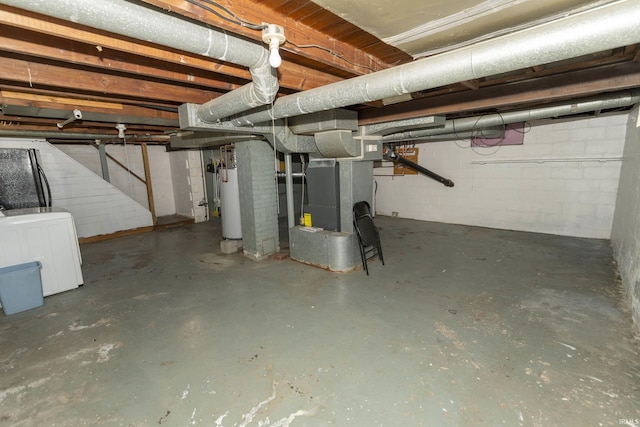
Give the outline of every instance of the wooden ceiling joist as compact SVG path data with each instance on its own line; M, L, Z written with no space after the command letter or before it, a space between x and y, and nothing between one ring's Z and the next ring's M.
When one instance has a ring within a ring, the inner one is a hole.
M87 100L53 96L46 96L1 89L0 94L0 102L4 105L31 107L42 109L53 109L72 112L75 108L85 112L91 112L127 116L134 116L158 119L177 120L177 112L173 112L156 108L149 108L138 106L119 103Z
M527 103L544 103L556 100L567 99L605 92L610 92L640 86L640 66L636 63L607 65L596 69L578 71L571 73L542 77L538 79L517 82L451 94L428 97L378 109L360 111L359 125L364 125L425 116L457 113L461 111L478 111L509 107Z
M243 81L236 84L226 82L219 78L214 78L213 73L193 68L179 67L174 64L168 63L157 64L155 60L148 60L143 61L131 55L104 49L100 51L88 45L57 38L52 44L50 35L46 41L41 40L44 36L28 31L22 31L19 39L0 35L0 50L15 53L27 52L35 58L69 63L104 70L104 72L114 71L175 82L181 84L198 85L219 90L223 92L229 91L239 87Z
M177 107L184 103L200 104L248 83L252 78L247 68L199 55L33 13L0 4L0 100L7 108L0 118L10 124L29 126L51 126L49 122L33 122L32 116L53 120L77 108L87 112L88 120L72 124L77 129L111 127L110 118L129 117L136 128L165 132L177 129ZM558 62L412 93L412 101L386 106L380 101L349 107L358 111L361 123L366 124L434 114L478 114L498 108L523 108L533 104L640 86L640 48L633 45ZM283 65L277 70L280 87L278 96L315 88L411 61L410 56L308 0L218 0L218 4L226 7L240 18L258 24L266 22L283 26L288 42L281 46ZM142 0L149 8L160 9L262 44L261 32L223 19L200 6L217 7L204 0Z
M301 56L327 66L348 72L355 76L387 68L391 65L371 52L367 52L334 38L328 38L326 33L302 22L297 16L289 17L280 10L275 10L269 7L269 1L235 2L222 0L218 2L231 10L238 16L245 20L259 24L265 22L282 26L286 28L285 37L294 44L284 44L281 49L292 51ZM214 26L252 39L261 42L261 32L231 23L191 3L180 0L144 0L146 3L192 18L209 23ZM387 45L387 49L405 60L410 60L409 56L394 48ZM306 48L298 49L295 45L302 46L313 45L323 47L333 52L321 49ZM319 9L316 5L314 10Z
M34 88L69 88L73 91L80 91L88 93L117 95L139 100L176 102L176 105L185 102L203 103L219 95L219 93L205 91L200 88L193 88L122 76L108 75L93 71L66 68L60 65L53 65L7 57L3 57L0 69L0 81L17 83Z
M45 18L32 13L0 5L0 24L12 27L36 32L91 45L98 53L110 49L116 52L123 52L145 58L150 58L183 66L191 67L247 81L251 79L248 69L238 66L202 56L176 51L171 49L108 33L86 28L79 25L51 18ZM293 63L288 63L285 71L279 72L279 80L281 87L294 90L305 90L341 80L340 78L325 72ZM118 56L111 53L105 56ZM10 34L11 30L4 33Z

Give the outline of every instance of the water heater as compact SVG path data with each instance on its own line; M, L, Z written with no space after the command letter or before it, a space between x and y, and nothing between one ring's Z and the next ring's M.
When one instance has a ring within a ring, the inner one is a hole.
M232 168L220 171L221 188L220 195L220 208L222 224L222 236L224 239L237 240L242 239L242 232L240 210L240 204L237 168Z

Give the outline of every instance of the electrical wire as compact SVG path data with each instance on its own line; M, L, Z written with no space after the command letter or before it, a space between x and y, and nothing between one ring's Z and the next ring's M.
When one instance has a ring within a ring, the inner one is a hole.
M459 136L455 127L455 119L452 119L451 124L452 122L453 134L455 135L456 139L455 138L454 143L458 148L462 149L471 148L471 140L469 147L463 146L458 143L465 141L461 138Z
M325 51L329 53L335 57L344 61L353 66L367 69L373 72L377 71L371 67L365 65L361 65L353 62L343 56L328 48L315 44L299 45L287 39L287 43L288 43L299 49L313 48Z
M496 113L500 118L502 123L501 126L503 132L501 137L497 139L496 143L479 143L475 140L475 146L482 147L486 148L491 147L501 146L504 141L505 136L507 128L505 121L503 117L500 113ZM478 124L483 116L479 116L472 129L472 133L478 132ZM473 150L474 139L478 138L477 136L473 136L471 146Z
M497 149L490 153L483 153L478 151L474 149L474 145L473 136L469 139L469 146L463 146L458 143L466 140L460 138L455 127L455 119L452 120L453 133L457 139L453 141L457 147L463 149L469 148L477 154L483 156L489 156L493 155L497 153L501 147L504 140L504 132L501 138L494 144L485 144L479 146L481 147L487 148L492 147L497 147ZM478 131L478 124L483 116L479 116L475 122L471 130L472 134ZM504 119L500 113L496 113L500 116L502 123L502 129L506 132L507 127L505 123Z
M528 121L524 121L523 124L523 129L521 130L515 128L508 125L506 126L508 130L511 130L518 133L525 134L529 133L531 130L531 125Z
M252 23L241 18L236 15L228 9L220 4L214 1L210 0L186 0L187 2L203 9L207 11L212 13L222 19L240 26L259 31L267 27L265 24L258 24ZM221 10L227 14L231 16L231 18L222 14L214 9L206 5L201 3L202 2L209 4Z
M186 0L187 2L211 13L224 20L243 27L258 31L268 28L266 24L255 24L241 18L224 6L212 0ZM304 49L313 48L325 51L337 58L355 67L367 69L373 72L377 71L373 68L366 65L361 65L351 61L347 58L328 48L314 44L299 45L289 40L286 42L299 49ZM208 4L224 12L229 16L224 15L206 4Z

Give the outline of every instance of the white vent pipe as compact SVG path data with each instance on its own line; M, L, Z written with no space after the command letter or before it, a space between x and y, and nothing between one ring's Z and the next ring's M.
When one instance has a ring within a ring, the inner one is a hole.
M489 114L483 116L449 120L441 127L402 132L383 136L382 140L386 143L414 140L439 135L454 136L461 133L486 128L493 128L513 123L559 117L595 111L627 107L640 102L640 89L633 89L599 96L550 105L537 108L520 111L506 112L498 114Z
M137 39L232 63L249 68L252 76L253 82L201 105L197 115L204 121L211 122L262 105L269 104L274 98L279 88L276 71L268 64L269 52L265 47L216 29L208 28L149 7L122 0L0 0L0 4L7 5Z
M581 56L619 47L640 43L640 0L623 0L605 5L590 10L473 45L419 60L400 66L282 97L276 100L272 111L265 108L234 117L232 123L241 126L249 126L276 118L290 117L384 99L390 97L434 88Z

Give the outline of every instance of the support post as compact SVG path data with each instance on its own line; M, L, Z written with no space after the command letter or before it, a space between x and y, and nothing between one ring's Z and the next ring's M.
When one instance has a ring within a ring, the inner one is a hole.
M99 144L98 146L101 166L103 179L108 182L110 182L110 178L109 173L107 160L106 145L104 144Z
M149 161L147 148L147 144L143 143L141 146L145 177L145 181L147 192L148 201L149 209L151 213L154 227L157 224L157 219L155 211L155 207L153 197L153 193L151 177Z
M290 229L295 226L295 213L294 204L293 185L292 162L292 157L291 153L285 153L285 182L286 190L287 212L288 228Z
M234 143L238 165L238 176L243 243L243 251L246 256L255 260L259 260L280 250L277 207L277 188L274 176L274 151L266 141L254 140Z

